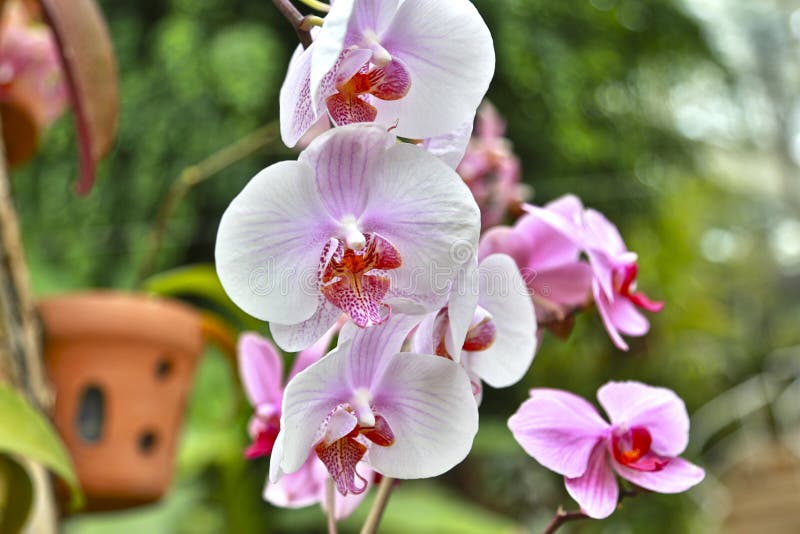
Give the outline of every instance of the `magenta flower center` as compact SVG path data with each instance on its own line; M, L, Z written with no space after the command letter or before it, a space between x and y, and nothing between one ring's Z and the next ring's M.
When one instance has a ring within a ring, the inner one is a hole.
M368 102L364 95L369 95L382 100L397 100L405 96L409 91L411 82L408 70L397 59L392 59L382 66L374 66L370 70L368 62L357 72L351 77L336 84L337 92L326 99L327 108L331 116L338 126L358 122L371 122L375 120L378 111L376 107Z
M660 456L651 451L652 438L648 430L643 427L634 427L629 429L618 429L613 432L611 438L611 448L613 456L618 463L624 466L641 471L659 471L669 462L669 458Z
M650 300L644 293L635 291L636 287L636 280L638 273L638 265L634 262L615 269L613 277L614 279L614 288L617 293L631 301L636 306L651 312L659 312L663 307L663 302L655 301Z
M280 414L275 414L265 419L261 417L255 416L252 421L251 426L252 443L247 448L244 454L247 459L252 459L267 456L271 453L276 439L280 430Z
M316 445L315 451L319 459L323 462L336 485L337 489L341 495L354 494L360 494L366 490L367 482L357 471L356 467L367 451L367 446L359 440L359 435L378 446L387 447L392 445L395 440L394 434L385 419L379 415L375 415L375 424L371 428L358 423L349 434L331 443L327 443L323 440ZM356 479L360 479L360 484L356 483Z
M333 304L344 312L360 327L381 324L389 317L389 307L382 302L390 287L390 280L384 271L399 268L402 263L400 253L390 242L376 234L365 234L364 245L360 250L353 249L339 241L336 249L322 269L321 288L323 295Z

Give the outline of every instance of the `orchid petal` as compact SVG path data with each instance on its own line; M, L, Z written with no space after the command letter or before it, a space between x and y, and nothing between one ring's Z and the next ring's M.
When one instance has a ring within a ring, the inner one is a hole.
M565 478L565 484L568 492L579 504L583 512L590 517L597 519L602 519L611 515L617 507L619 492L618 485L613 471L609 465L605 443L600 442L596 445L589 460L587 469L584 474L576 478Z
M339 220L348 215L356 217L364 211L371 190L377 186L377 179L384 161L386 151L396 143L396 137L381 127L373 124L357 124L333 129L319 136L301 154L298 160L314 169L318 188L324 205L334 218Z
M537 344L535 312L524 282L512 258L501 254L488 256L480 265L479 273L480 289L479 304L491 314L496 330L494 343L487 349L469 353L469 369L494 388L507 387L519 381L529 369L535 354Z
M326 212L320 199L312 169L302 163L287 161L274 164L258 173L233 200L223 215L219 227L215 251L217 272L221 283L232 300L247 313L262 320L289 324L306 320L316 311L318 300L316 276L321 253L328 238L337 231L337 225Z
M246 332L241 335L238 341L237 348L239 372L246 394L252 406L258 406L264 404L279 404L282 396L283 366L282 358L270 341L254 333Z
M315 50L310 62L308 86L313 104L313 110L318 113L321 109L316 107L318 102L328 96L322 87L324 78L334 72L337 63L346 47L345 40L353 10L357 0L341 0L333 4L330 11L325 18L325 23L317 35L313 44Z
M456 129L450 132L423 140L422 145L426 150L437 157L450 167L456 169L464 157L465 152L472 133L473 121L467 121Z
M316 43L312 43L305 51L302 46L298 46L290 61L287 74L279 94L280 123L281 137L284 143L290 147L295 146L300 139L320 118L319 112L312 104L309 84L311 63Z
M595 446L605 435L608 425L599 415L593 406L583 399L568 392L550 389L533 389L530 393L530 398L522 404L516 413L509 418L508 425L515 438L527 453L547 468L568 477L579 477L586 471L590 456Z
M316 342L308 348L298 353L290 370L287 380L291 380L294 376L305 369L312 364L319 360L329 352L332 339L338 330L338 326L334 325Z
M587 230L585 246L588 248L593 248L601 250L613 256L621 255L627 253L627 248L616 226L607 219L602 213L590 208L585 211L584 216L584 223Z
M411 85L408 94L400 100L373 102L379 111L377 121L382 124L394 124L397 120L397 135L416 139L437 136L456 129L466 121L472 120L492 78L495 65L495 58L491 34L476 8L467 0L454 0L447 2L433 2L425 0L405 0L400 5L389 26L380 38L381 45L406 65L410 73Z
M615 346L621 350L627 351L629 347L622 337L617 327L613 321L610 309L612 305L605 294L602 290L596 278L592 279L592 287L596 305L606 330Z
M480 282L479 277L480 275L476 257L463 268L448 301L448 315L449 327L445 336L445 346L448 353L456 363L460 361L462 349L477 306L479 301Z
M314 444L320 427L337 406L350 400L352 389L348 387L347 372L348 361L347 354L347 346L339 348L295 376L288 384L284 393L280 426L281 431L276 444L276 450L281 445L281 455L277 460L274 449L270 473L270 479L275 483L279 474L272 464L278 461L280 470L284 473L292 473L302 466Z
M683 452L688 444L689 428L689 418L684 402L672 391L666 388L650 386L639 382L629 381L625 382L609 382L599 389L597 395L599 401L609 416L613 424L634 427L644 427L650 434L652 440L651 449L659 455L670 456L677 456Z
M394 355L400 353L404 342L413 328L419 323L422 317L398 314L385 323L365 329L360 329L355 332L350 343L347 371L347 380L351 387L371 389L375 387L376 381Z
M309 454L307 460L298 471L284 476L274 483L268 481L264 487L263 498L275 506L286 508L299 508L311 505L319 501L320 491L324 491L327 472L323 478L316 473L316 464L321 464L315 454Z
M373 182L362 219L363 231L379 233L397 248L402 256L402 266L387 273L391 280L391 294L419 303L425 312L441 308L448 296L451 282L456 276L460 267L475 255L480 228L478 208L468 188L454 171L420 147L403 143L388 148L381 176Z
M440 475L462 461L468 453L478 429L478 414L469 380L461 367L450 360L436 356L402 352L390 358L379 380L373 387L372 392L375 408L385 418L395 437L394 443L387 447L373 446L369 453L369 461L375 470L386 476L405 479L426 478Z
M270 322L270 331L276 344L288 352L294 352L308 348L321 338L325 333L336 321L341 315L341 310L326 300L320 299L317 309L311 317L304 321L289 325L285 325L274 322Z
M683 492L701 482L705 476L705 470L679 457L671 459L662 469L655 471L642 471L625 467L613 461L614 468L620 476L638 486L651 491L670 494Z

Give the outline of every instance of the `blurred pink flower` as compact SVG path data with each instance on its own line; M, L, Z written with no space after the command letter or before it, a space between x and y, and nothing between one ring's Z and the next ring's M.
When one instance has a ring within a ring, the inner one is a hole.
M592 273L591 285L594 299L606 329L615 345L622 350L628 350L628 346L621 335L642 336L649 330L649 322L639 309L658 313L663 307L663 303L650 300L644 293L636 291L636 280L638 272L637 255L628 250L617 228L605 216L593 209L584 209L579 199L572 195L567 195L543 208L530 205L524 205L525 211L548 225L579 248L588 258ZM570 207L565 210L554 210L549 207L556 203Z
M619 491L614 472L637 486L659 493L680 493L702 481L705 474L703 469L679 457L688 444L689 420L683 401L671 390L635 382L609 382L598 390L598 399L610 418L611 424L607 423L587 401L566 391L547 389L532 389L529 398L508 421L509 427L523 449L545 467L565 476L566 491L579 503L583 512L594 518L606 518L617 506Z
M47 27L31 20L22 2L9 2L5 9L3 19L0 23L0 101L10 101L22 106L31 113L40 127L48 126L59 117L68 104L68 94L62 71L54 37Z
M468 185L481 210L481 222L484 231L493 226L502 223L509 209L520 204L524 200L520 180L520 164L518 158L514 155L510 141L503 137L505 132L505 123L491 102L485 101L478 110L474 134L458 167L457 171Z
M479 247L479 258L483 259L493 253L502 253L511 256L522 274L534 303L538 323L545 326L554 327L569 319L572 311L585 305L589 299L591 287L592 271L589 265L581 259L581 248L571 236L567 236L549 222L552 217L570 219L582 213L582 206L576 197L565 196L547 205L539 211L533 211L522 216L513 227L499 226L490 229L482 236ZM542 211L548 216L542 218Z

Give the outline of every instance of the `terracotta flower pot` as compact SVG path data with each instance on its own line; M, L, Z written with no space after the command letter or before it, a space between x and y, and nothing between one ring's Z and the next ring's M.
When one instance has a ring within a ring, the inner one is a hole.
M192 308L175 301L139 295L110 292L97 292L51 298L39 303L45 332L45 363L55 391L54 421L72 456L90 510L121 508L151 502L160 498L168 488L173 474L174 458L186 401L194 371L203 347L201 317Z

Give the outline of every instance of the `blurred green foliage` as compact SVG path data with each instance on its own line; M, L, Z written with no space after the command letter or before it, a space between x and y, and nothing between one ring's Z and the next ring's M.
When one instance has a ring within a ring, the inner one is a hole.
M469 524L485 531L540 530L560 503L573 508L560 480L520 451L504 424L532 386L562 387L590 398L606 380L632 378L676 389L692 411L726 389L764 368L765 357L773 348L798 344L797 275L781 269L770 247L771 229L785 213L778 200L731 190L703 164L708 148L678 133L669 104L670 91L698 72L726 70L706 43L699 25L671 0L475 0L494 35L498 70L488 96L508 119L508 133L522 161L525 181L535 188L537 204L571 191L618 223L631 249L639 252L641 289L668 303L646 338L632 339L629 354L615 350L594 313L582 314L571 337L563 343L547 335L528 377L513 389L485 391L481 427L473 453L461 466L434 483L404 483L387 514L386 532L467 532ZM117 147L102 166L99 182L89 198L77 198L71 190L76 168L70 120L62 119L48 134L40 157L12 177L35 288L40 295L87 287L135 288L154 214L180 171L277 117L277 92L297 38L269 3L240 0L101 1L111 26L121 73L122 111ZM166 502L142 510L70 521L66 532L299 532L322 531L325 520L316 508L300 511L276 510L260 500L267 462L243 462L248 410L229 365L212 353L199 370L180 453L180 478ZM158 261L159 270L212 260L217 222L226 206L254 173L287 153L276 145L234 165L192 190L171 218ZM573 523L563 532L701 532L708 524L691 495L669 496L644 495L626 504L608 521ZM735 242L736 253L714 254L719 236ZM344 524L344 532L357 530L355 519Z

